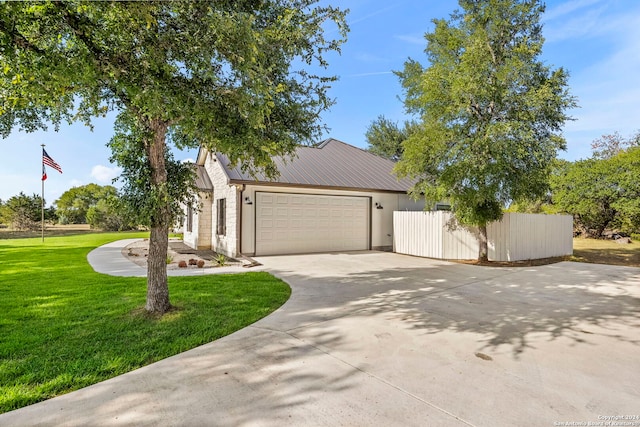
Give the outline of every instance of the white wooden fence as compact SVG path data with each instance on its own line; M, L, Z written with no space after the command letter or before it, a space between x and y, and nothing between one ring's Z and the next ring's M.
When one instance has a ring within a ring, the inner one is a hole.
M570 255L573 251L573 218L568 215L547 215L512 213L505 213L501 221L489 224L487 228L488 246L488 259L494 261L513 261ZM394 251L399 253L441 259L477 259L479 251L477 230L460 226L454 227L451 213L446 211L426 212L395 211L393 219L394 235Z

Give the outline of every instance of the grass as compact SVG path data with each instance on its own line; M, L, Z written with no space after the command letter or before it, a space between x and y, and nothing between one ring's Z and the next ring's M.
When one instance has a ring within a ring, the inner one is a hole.
M87 263L86 256L92 249L105 243L123 238L147 236L142 233L102 233L47 238L43 244L39 238L0 240L0 369L0 414L93 384L225 336L262 318L283 304L289 298L290 290L285 283L266 273L254 273L168 278L171 300L176 309L160 318L153 318L145 314L146 279L113 277L95 273Z
M634 241L629 244L619 244L612 240L587 239L581 238L575 238L573 242L573 254L571 261L605 264L631 266L640 267L640 242Z

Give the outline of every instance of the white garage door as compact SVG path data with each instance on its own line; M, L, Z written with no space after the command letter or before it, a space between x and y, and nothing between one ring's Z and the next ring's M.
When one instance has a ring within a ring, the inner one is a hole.
M369 248L369 198L362 197L326 196L259 192L256 195L256 255L288 254L337 251L365 250Z

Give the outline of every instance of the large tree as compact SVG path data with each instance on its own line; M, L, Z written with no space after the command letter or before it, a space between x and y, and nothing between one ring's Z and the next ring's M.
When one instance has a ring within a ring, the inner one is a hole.
M513 201L541 196L546 192L551 165L559 150L565 148L565 142L561 135L561 127L569 118L564 111L576 105L567 88L568 74L561 68L553 70L539 59L544 41L540 19L545 7L535 0L459 0L461 10L454 12L449 20L434 20L435 29L425 35L427 42L426 52L429 64L426 68L412 58L406 62L403 71L398 72L405 94L405 106L408 112L420 117L420 127L404 144L404 155L397 168L400 175L419 179L413 191L415 195L423 195L430 201L448 200L456 217L461 223L476 226L480 232L480 259L487 260L486 225L501 218L504 206Z
M574 225L586 237L601 237L605 229L615 229L628 233L638 232L640 228L640 182L637 177L640 169L640 147L632 146L608 157L598 154L593 158L564 164L551 178L552 200L558 210L574 215Z
M64 223L79 224L87 223L87 211L101 200L116 196L117 192L116 188L112 186L101 186L95 183L91 183L86 185L74 187L64 192L54 203L56 207L56 212L60 222Z
M144 171L129 171L139 180L131 184L136 191L143 191L145 201L134 196L151 227L146 310L164 314L170 307L166 271L167 236L177 201L167 171L168 143L180 148L202 144L210 149L226 153L232 161L251 169L275 173L272 156L292 154L296 144L317 138L322 130L318 115L332 104L326 90L335 77L318 75L317 71L327 67L325 53L339 49L347 30L343 12L330 6L317 6L314 0L198 1L93 2L83 1L36 2L0 2L0 58L4 67L0 76L0 134L5 138L15 126L27 131L45 128L46 124L80 120L90 125L91 118L117 109L120 127L115 138L116 156L129 164L143 165ZM329 31L339 38L325 38Z

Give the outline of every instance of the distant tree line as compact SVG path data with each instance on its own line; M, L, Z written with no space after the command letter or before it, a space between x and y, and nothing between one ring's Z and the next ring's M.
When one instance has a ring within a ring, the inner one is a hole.
M39 229L41 225L43 200L41 196L34 194L31 197L21 192L17 195L13 196L6 201L0 200L0 224L8 225L17 230L34 230ZM44 215L45 221L55 221L57 217L53 206L45 209Z
M72 188L64 193L54 202L54 206L45 209L45 222L64 224L88 224L93 228L108 231L119 231L135 229L139 225L129 218L135 217L128 214L127 209L115 187L111 186L101 186L94 183ZM17 230L35 230L41 227L41 213L42 200L41 196L34 194L30 196L22 193L12 197L5 202L0 199L0 223L8 225Z
M593 153L590 158L573 162L559 161L556 169L551 178L551 204L559 211L574 215L574 226L584 237L602 237L604 230L615 230L627 234L638 233L640 229L640 181L637 176L640 169L640 132L629 138L623 138L617 133L605 135L592 143Z

